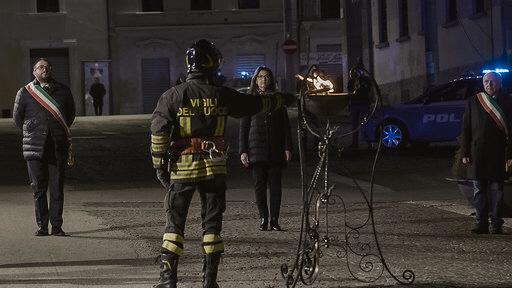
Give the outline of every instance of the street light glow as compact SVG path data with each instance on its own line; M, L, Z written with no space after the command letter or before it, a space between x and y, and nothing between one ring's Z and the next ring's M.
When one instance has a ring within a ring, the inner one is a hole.
M509 71L509 69L499 68L495 68L497 69L485 69L481 72L486 73L494 72L501 73L508 73Z

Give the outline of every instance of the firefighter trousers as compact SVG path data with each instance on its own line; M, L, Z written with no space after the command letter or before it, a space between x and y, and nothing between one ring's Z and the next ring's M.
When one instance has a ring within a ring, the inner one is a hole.
M223 214L226 208L226 202L225 193L226 191L225 176L216 176L212 179L195 182L176 182L172 183L165 200L165 207L167 218L165 233L170 233L184 236L185 226L187 216L190 204L195 190L198 190L201 202L201 212L203 235L210 234L220 235L222 228Z

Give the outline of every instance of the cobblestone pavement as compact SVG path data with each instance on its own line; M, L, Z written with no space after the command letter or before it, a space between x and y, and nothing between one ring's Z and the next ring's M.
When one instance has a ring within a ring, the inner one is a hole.
M474 236L467 232L472 223L471 217L428 207L404 203L377 203L375 207L376 227L384 258L395 276L400 278L404 269L412 269L416 275L415 287L512 287L512 249L510 245L510 235L490 235ZM287 230L283 232L268 232L256 230L257 220L254 216L256 208L252 202L230 202L225 215L224 232L226 251L221 268L220 276L222 287L284 287L284 281L279 273L282 264L292 265L299 237L301 205L284 205L281 224ZM369 255L378 255L371 227L367 225L359 230L353 230L345 226L343 208L336 205L329 212L329 234L322 228L320 236L329 235L332 245L323 249L320 261L320 275L312 287L345 287L368 286L373 287L392 286L397 283L384 271L383 277L374 284L364 284L354 280L350 272L362 279L370 280L382 271L382 263L373 257L362 258L351 251L359 252L367 246ZM104 221L109 229L120 230L130 235L131 240L136 242L142 258L150 258L158 254L158 248L161 243L164 211L160 202L148 202L132 203L115 202L111 203L87 203L86 210ZM197 287L200 280L201 256L199 251L201 234L199 203L195 201L190 210L186 235L186 251L180 264L180 277L183 281L182 287ZM363 224L369 213L364 204L352 204L347 209L347 225L354 227ZM365 260L373 260L373 270L367 274L358 267ZM320 221L323 225L326 217L320 217Z
M150 287L158 277L158 268L152 261L158 253L164 226L163 193L155 180L149 159L148 146L148 116L106 117L98 119L79 119L74 129L77 166L69 170L66 190L65 227L72 237L36 239L33 235L33 210L17 133L7 122L0 121L1 144L0 157L7 165L1 165L0 204L3 220L0 224L0 287ZM405 269L412 269L417 277L412 287L512 287L511 246L512 232L509 218L505 235L471 235L469 230L474 220L470 215L471 210L453 183L443 180L449 173L454 147L446 144L421 150L410 149L399 153L385 153L379 162L376 181L374 216L380 247L390 271L399 279ZM264 232L258 230L250 173L239 167L236 152L236 121L231 121L227 140L233 144L228 177L228 200L223 233L226 249L219 275L221 288L253 287L257 288L286 287L280 271L283 264L292 265L296 255L301 219L301 203L298 161L292 162L283 179L284 192L281 222L285 232ZM346 211L338 198L335 204L329 206L329 231L325 230L325 213L320 214L320 237L330 236L329 246L321 249L319 277L310 287L381 287L398 285L375 257L358 257L356 253L367 248L369 256L376 254L375 238L368 217L368 210L342 167L347 167L357 179L369 180L371 152L364 147L358 150L344 150L341 159L332 158L333 173L343 175L331 178L336 184L335 195L343 196ZM196 195L190 209L186 233L185 253L179 263L180 287L200 287L201 270L199 202ZM373 284L356 281L353 276L368 280L381 272L383 276ZM350 228L364 224L368 225L356 230ZM360 268L372 270L364 273Z

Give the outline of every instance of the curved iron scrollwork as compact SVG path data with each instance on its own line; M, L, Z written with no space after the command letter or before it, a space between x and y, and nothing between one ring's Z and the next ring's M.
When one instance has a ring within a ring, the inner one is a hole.
M351 174L346 167L342 167L352 179L355 186L359 191L364 201L367 212L362 220L356 225L349 223L347 216L347 208L342 196L335 192L334 185L329 185L329 149L334 134L340 129L340 125L332 125L328 118L323 129L314 129L306 116L306 90L304 84L298 99L298 136L300 140L307 132L320 138L318 149L319 160L306 189L305 176L305 160L303 143L299 140L299 154L301 170L302 196L302 203L301 228L295 258L291 265L285 264L281 265L281 273L288 287L295 287L300 282L306 285L311 285L316 281L320 270L320 260L327 248L336 247L335 257L345 260L348 272L353 278L363 282L375 282L387 272L393 279L402 284L412 284L416 278L413 270L404 270L400 277L392 273L383 255L375 225L373 202L373 195L374 173L381 146L380 141L374 158L370 184L369 197ZM359 129L367 120L371 118L382 102L379 87L369 72L359 67L357 73L350 73L370 80L376 96L368 116L354 130L342 133L341 137L350 135ZM330 231L329 221L335 213L341 214L343 226L341 231ZM370 229L371 239L363 237L363 229ZM337 239L335 232L343 236ZM339 210L334 210L335 206Z

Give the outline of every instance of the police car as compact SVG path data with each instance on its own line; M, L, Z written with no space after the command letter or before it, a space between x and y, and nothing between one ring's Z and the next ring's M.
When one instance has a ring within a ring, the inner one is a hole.
M419 146L425 146L433 142L440 142L455 141L460 134L465 106L465 99L483 90L482 76L473 76L460 78L428 90L422 95L408 102L402 104L384 107L376 112L372 118L362 128L363 138L368 142L375 142L379 139L386 148L397 149L405 147L408 143ZM382 126L382 133L378 132Z

